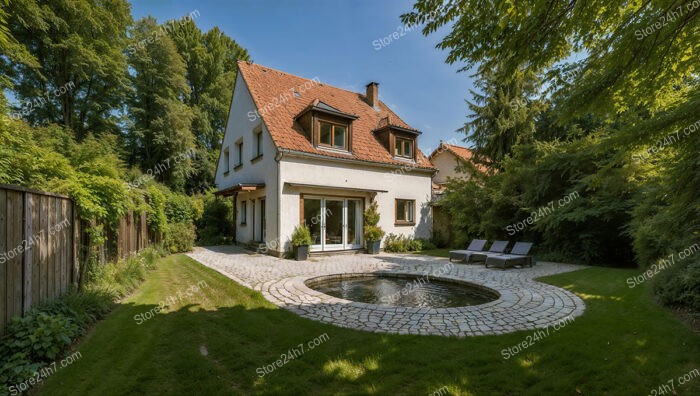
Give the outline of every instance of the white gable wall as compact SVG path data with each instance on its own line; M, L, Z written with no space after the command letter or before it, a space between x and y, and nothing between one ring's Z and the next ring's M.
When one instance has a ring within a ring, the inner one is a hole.
M431 159L431 161L435 167L439 170L434 179L434 183L441 184L447 182L447 178L462 178L468 180L470 176L466 173L460 173L455 169L458 165L458 157L451 152L446 150L436 153Z
M277 239L278 191L278 164L274 159L277 152L270 135L260 118L249 117L250 112L254 112L255 108L252 98L240 72L236 81L233 98L225 134L222 145L215 181L220 191L240 183L265 183L265 190L238 194L237 211L241 209L240 201L244 199L249 201L247 205L247 223L244 227L240 225L240 212L237 213L236 238L237 242L246 242L254 240L260 240L260 226L257 221L260 217L260 211L259 198L266 196L266 226L267 242ZM251 164L254 157L255 143L253 130L262 125L263 132L263 157ZM236 142L243 140L243 152L242 165L238 170L234 169L236 158ZM229 173L225 174L226 166L224 152L225 148L229 148ZM255 200L255 214L252 211L251 199ZM251 219L255 219L255 224L251 224Z

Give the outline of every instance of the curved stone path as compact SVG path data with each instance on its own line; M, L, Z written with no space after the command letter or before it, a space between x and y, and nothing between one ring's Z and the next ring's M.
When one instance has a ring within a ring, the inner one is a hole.
M273 303L307 318L349 328L381 333L457 336L469 336L499 334L546 327L564 319L581 315L585 308L584 302L574 294L563 289L534 281L534 278L582 269L585 266L540 262L532 268L502 270L485 268L481 265L451 264L447 259L411 254L400 255L383 253L375 256L362 254L315 257L303 263L253 253L233 246L198 248L188 256L245 286L260 292ZM308 288L304 282L313 277L350 273L390 273L416 275L439 274L441 278L470 282L496 290L501 295L499 299L482 305L453 308L419 308L387 307L350 301L330 296Z

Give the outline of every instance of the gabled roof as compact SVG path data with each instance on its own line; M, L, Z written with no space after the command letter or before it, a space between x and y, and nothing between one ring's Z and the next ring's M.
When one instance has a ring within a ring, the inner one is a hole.
M432 160L433 157L440 152L449 152L451 153L460 159L472 163L476 169L482 172L488 172L488 168L482 164L478 164L474 163L472 159L474 154L472 149L465 147L449 144L441 142L440 146L431 153L429 157Z
M415 131L382 102L378 103L376 111L365 100L365 95L334 87L312 80L296 76L263 66L239 60L238 65L239 71L251 94L253 100L277 148L314 155L363 161L368 162L406 166L405 161L395 159L372 133L378 126L381 119L389 117L392 125L409 130ZM352 154L338 153L328 150L318 149L312 145L295 119L309 106L311 106L358 117L352 123ZM434 169L427 157L418 149L416 168Z

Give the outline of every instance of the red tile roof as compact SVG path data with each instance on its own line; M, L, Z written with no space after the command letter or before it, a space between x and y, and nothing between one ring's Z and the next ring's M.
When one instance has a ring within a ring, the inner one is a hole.
M238 67L262 119L270 133L274 144L279 148L323 156L341 158L351 158L362 161L406 166L406 162L394 159L389 152L372 133L382 122L413 130L380 100L376 110L365 101L365 95L330 86L315 79L311 80L286 73L260 65L239 61ZM352 154L347 154L318 149L306 138L302 129L294 120L310 103L320 101L344 113L355 115L357 119L352 122ZM427 157L418 149L416 168L434 169ZM295 92L301 96L296 97Z
M448 151L463 160L472 163L476 169L482 172L488 172L489 168L481 164L477 164L472 161L472 158L474 154L472 149L465 147L444 143L441 142L441 146L432 153L431 153L429 158L433 159L433 156L437 154L441 147L443 151Z

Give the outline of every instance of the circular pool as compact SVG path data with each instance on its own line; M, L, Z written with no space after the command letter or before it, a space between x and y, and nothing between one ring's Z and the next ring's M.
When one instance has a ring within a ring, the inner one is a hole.
M494 290L485 287L470 283L426 276L390 274L344 274L338 275L325 276L309 279L304 283L311 289L339 298L363 303L397 307L430 308L446 308L478 305L497 300L501 295Z

